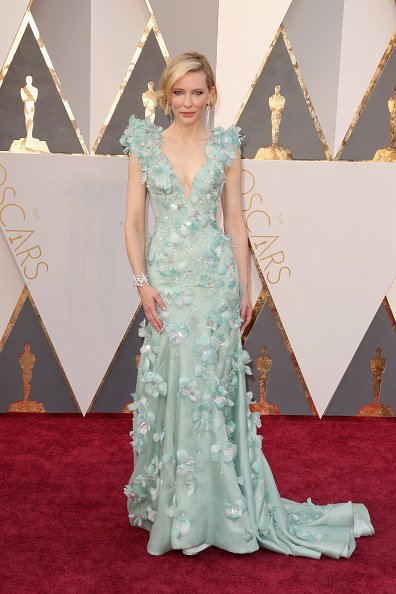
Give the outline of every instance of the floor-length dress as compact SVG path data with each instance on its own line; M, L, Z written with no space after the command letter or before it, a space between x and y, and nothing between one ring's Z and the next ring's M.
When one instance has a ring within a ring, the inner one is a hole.
M302 503L280 497L271 469L262 451L261 436L256 432L260 422L259 413L250 413L251 392L246 390L245 374L250 372L250 356L242 346L240 334L240 289L238 272L229 237L217 226L217 212L223 185L226 181L226 167L231 165L241 142L239 127L214 128L205 148L207 160L195 176L188 198L170 161L162 151L161 127L132 115L120 140L126 154L133 153L141 166L155 218L156 230L147 243L146 270L151 285L157 289L167 305L167 310L156 309L165 329L160 333L144 320L139 331L143 341L135 391L132 395L133 424L132 439L134 470L125 489L130 524L149 531L147 550L151 555L160 555L172 549L183 549L207 543L235 553L250 553L262 547L279 553L319 558L322 553L332 558L349 557L356 547L355 537L375 534L365 504L351 502L317 505L309 499Z

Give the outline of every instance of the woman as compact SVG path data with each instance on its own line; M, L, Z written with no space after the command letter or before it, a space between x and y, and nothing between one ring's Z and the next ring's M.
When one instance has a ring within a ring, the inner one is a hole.
M280 497L270 468L262 452L259 414L250 412L251 392L246 392L245 373L250 373L250 356L242 347L240 334L250 321L252 310L248 288L248 241L242 212L240 138L238 127L208 129L210 111L216 104L216 86L210 65L202 54L190 52L178 56L165 68L160 81L158 93L160 104L172 122L167 130L132 115L120 141L129 157L126 224L126 248L146 316L138 335L144 337L133 404L129 406L134 412L132 438L134 470L125 491L131 524L150 531L147 549L151 555L160 555L172 549L181 549L186 554L195 554L211 545L237 553L250 553L262 547L281 553L319 558L322 553L334 558L349 557L356 547L355 537L375 534L367 509L363 504L344 503L319 506L310 501L299 503ZM144 219L147 187L157 227L146 248ZM217 213L221 197L225 234L217 226Z

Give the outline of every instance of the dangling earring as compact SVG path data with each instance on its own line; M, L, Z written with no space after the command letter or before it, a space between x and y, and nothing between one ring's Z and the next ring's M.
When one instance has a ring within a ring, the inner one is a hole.
M172 124L174 119L172 108L170 104L169 105L169 114L171 122Z
M211 105L209 104L207 104L205 108L205 124L206 128L209 128L210 118Z

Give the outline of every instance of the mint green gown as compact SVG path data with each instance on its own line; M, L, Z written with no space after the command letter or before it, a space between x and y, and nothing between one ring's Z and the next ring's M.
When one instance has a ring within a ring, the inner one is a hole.
M231 164L240 146L240 132L236 126L214 128L206 146L207 160L196 175L188 199L169 160L162 151L161 127L132 115L120 140L126 154L132 153L139 161L155 218L155 233L148 239L145 257L147 276L167 304L167 310L156 309L165 329L160 334L144 319L138 332L143 339L135 393L132 394L133 428L131 432L134 463L133 473L125 489L130 524L149 531L147 550L151 555L161 555L170 550L193 547L205 543L236 553L250 553L262 547L283 554L319 558L323 554L333 558L350 557L356 547L355 537L375 534L365 504L351 502L317 505L309 499L301 503L280 496L270 467L262 451L262 437L256 432L261 423L259 413L250 413L251 392L247 391L245 374L251 373L249 353L242 348L240 333L240 289L238 272L229 237L218 227L216 217L223 185L226 180L225 168Z

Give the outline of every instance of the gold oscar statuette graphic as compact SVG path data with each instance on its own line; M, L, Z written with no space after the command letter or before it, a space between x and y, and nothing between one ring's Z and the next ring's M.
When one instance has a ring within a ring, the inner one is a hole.
M128 407L130 404L131 403L126 403L122 411L122 413L126 413L133 414L133 410L132 412ZM135 362L137 367L139 367L140 361L140 357L141 357L140 353L138 353L135 358Z
M251 412L258 412L262 415L279 415L280 413L278 405L266 401L267 385L269 372L272 365L272 358L268 355L268 346L263 346L261 350L261 355L257 357L256 362L259 375L259 394L260 398L258 402L254 402L250 404L250 408Z
M23 399L9 404L8 412L32 412L45 413L45 409L42 403L30 399L31 384L32 374L32 370L35 364L35 355L30 352L30 343L25 343L23 353L19 355L19 363L22 370L23 390Z
M24 109L26 132L26 137L13 141L10 148L10 152L37 153L50 153L46 142L33 137L33 132L35 108L35 103L38 97L38 89L32 85L32 76L28 75L26 78L26 84L20 91L22 100L24 104Z
M396 88L395 86L393 95L389 97L388 102L388 110L390 114L390 146L386 147L379 148L376 152L373 158L373 161L391 162L396 162Z
M147 119L154 123L155 117L155 110L158 104L158 100L157 95L153 88L154 82L151 80L148 81L148 86L147 90L142 93L142 99L143 105L145 109L145 119Z
M255 159L264 160L289 160L293 159L291 150L278 144L279 134L282 112L284 110L286 99L280 93L281 86L279 84L274 87L275 93L269 97L269 106L271 113L272 135L272 144L264 147L259 148L255 156Z
M394 417L393 413L390 407L379 403L380 392L383 372L384 373L386 365L386 359L382 355L382 348L376 348L376 357L370 360L371 365L373 384L373 403L371 404L365 405L360 408L357 416Z

